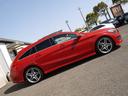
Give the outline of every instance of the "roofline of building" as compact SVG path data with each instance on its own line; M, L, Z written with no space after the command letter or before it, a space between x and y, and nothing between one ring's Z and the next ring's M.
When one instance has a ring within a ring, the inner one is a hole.
M10 39L2 38L0 38L0 43L18 43L28 45L32 44L31 43L22 41Z

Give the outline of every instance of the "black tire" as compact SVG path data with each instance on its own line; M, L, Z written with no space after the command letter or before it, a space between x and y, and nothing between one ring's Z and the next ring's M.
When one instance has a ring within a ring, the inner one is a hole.
M33 66L28 68L27 68L24 73L24 77L27 82L31 84L34 84L40 82L42 79L44 74L43 73L41 69L37 67Z
M101 37L101 38L97 40L96 45L96 50L97 54L104 55L109 53L113 50L114 46L114 43L112 39L108 37ZM105 40L107 41L104 41Z

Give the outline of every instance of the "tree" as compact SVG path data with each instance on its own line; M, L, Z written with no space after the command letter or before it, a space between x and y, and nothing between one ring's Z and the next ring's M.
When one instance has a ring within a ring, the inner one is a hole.
M101 2L98 4L99 8L100 8L105 11L106 11L108 16L109 16L110 19L111 17L108 11L108 5L106 3L102 2Z
M128 3L128 0L112 0L112 2L113 4L118 3L120 3L124 4Z
M82 28L78 28L74 30L76 31L74 32L81 32L82 30Z
M108 5L106 3L102 2L99 3L95 6L93 7L93 11L98 14L102 16L103 14L106 18L107 19L108 19L107 15L108 15L110 20L111 17L108 11Z
M87 24L90 26L94 24L98 25L97 24L97 23L99 15L97 13L93 12L92 12L88 14L87 13L86 20Z

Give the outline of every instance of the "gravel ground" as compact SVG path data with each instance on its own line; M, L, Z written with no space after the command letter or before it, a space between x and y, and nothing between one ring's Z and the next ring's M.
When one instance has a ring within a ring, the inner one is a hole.
M9 83L4 87L0 89L0 96L128 96L128 25L126 25L118 29L122 32L121 33L124 40L120 48L118 48L109 54L108 54L104 56L96 57L98 56L93 56L89 58L73 64L60 69L47 75L47 78L39 83L34 85L21 84L17 84Z

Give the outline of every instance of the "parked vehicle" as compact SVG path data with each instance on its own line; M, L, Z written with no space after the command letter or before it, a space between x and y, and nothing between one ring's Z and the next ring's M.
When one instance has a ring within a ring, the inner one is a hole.
M124 25L128 23L128 12L126 13L125 13L122 15L115 18L119 21L119 26L120 26Z
M108 23L104 24L100 24L96 26L91 29L90 28L90 32L97 30L103 29L106 28L115 28L115 26L111 23Z
M112 23L117 29L119 26L119 21L115 18L111 18L113 19L106 20L100 23L101 24L105 24Z
M119 27L125 24L124 22L124 18L122 14L121 16L116 17L116 18L119 22Z
M11 66L10 76L12 81L16 83L25 82L27 81L28 82L32 84L39 82L44 76L44 75L61 67L65 66L74 62L78 61L96 54L106 54L112 51L112 49L116 46L121 45L119 44L123 41L122 40L121 36L118 30L114 28L107 28L105 29L98 30L91 32L87 33L69 32L58 32L45 37L30 45L20 51L13 62Z
M123 15L124 19L124 22L127 23L128 23L128 12Z

